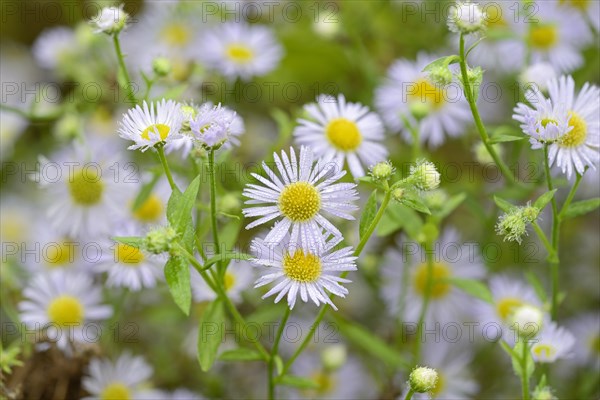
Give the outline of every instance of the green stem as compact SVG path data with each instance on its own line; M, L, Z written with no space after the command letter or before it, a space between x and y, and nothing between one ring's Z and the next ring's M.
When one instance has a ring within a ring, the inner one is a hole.
M216 178L214 156L214 151L215 150L211 149L208 154L208 162L210 185L210 200L211 222L213 238L216 254L221 254L220 245L217 222L216 199ZM222 261L217 261L217 266L219 273L224 274Z
M132 84L127 68L125 64L123 55L121 49L118 34L113 34L113 41L119 65L125 80L125 87L129 101L133 104L137 103L135 95L133 91Z
M165 156L164 151L163 145L158 145L154 148L156 148L161 164L169 182L170 186L172 190L178 190L178 188L174 181L169 167Z
M284 315L281 320L272 350L270 354L268 365L268 382L269 386L268 391L268 398L271 400L275 399L275 388L276 384L274 379L273 372L275 361L275 357L277 357L278 353L279 344L287 321L289 317L291 312L290 308L286 306L286 310Z
M422 330L429 305L434 282L434 262L433 255L431 251L432 243L425 243L425 252L427 260L427 279L423 302L420 312L417 328L417 337L415 342L414 355L414 364L418 364L420 359Z
M552 320L557 320L558 304L559 280L559 241L560 221L557 204L555 196L553 196L551 200L552 214L552 227L551 242L553 253L549 258L551 273L552 288L551 311ZM554 190L548 156L548 146L544 145L544 167L548 191Z
M306 337L290 358L285 364L282 371L281 376L285 375L293 363L308 345L329 307L326 303L320 310ZM355 258L359 256L379 222L383 216L391 198L391 189L388 189L385 194L383 201L375 217L369 226L355 250L354 254ZM347 275L347 271L339 275L343 278Z
M413 396L414 392L415 391L411 388L410 388L405 397L405 400L411 400Z
M51 113L44 115L36 115L30 112L25 111L19 108L15 107L5 104L0 104L0 109L10 112L15 113L27 119L32 122L51 122L58 119L62 115L64 110L61 108Z
M569 193L559 213L558 218L562 221L564 214L567 210L573 199L575 195L579 185L583 177L583 174L581 175L577 173L576 176L576 180Z
M541 228L537 223L538 222L533 222L532 225L536 233L542 242L549 255L549 257L553 257L554 253L554 250L551 244L545 234Z
M521 362L522 376L521 374L522 382L522 388L523 400L529 400L529 378L527 374L527 366L528 354L529 348L527 340L523 338L523 351L521 357Z
M464 87L464 92L476 125L478 131L482 141L486 149L504 176L511 185L519 184L509 169L500 158L493 147L491 143L488 135L479 113L468 78L466 57L465 54L465 44L464 35L460 34L460 66L462 79Z

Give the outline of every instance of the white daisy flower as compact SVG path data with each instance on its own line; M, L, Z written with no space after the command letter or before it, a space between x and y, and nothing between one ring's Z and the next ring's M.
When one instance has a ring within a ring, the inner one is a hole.
M360 103L348 103L341 93L337 99L326 95L317 96L317 102L303 106L308 118L298 120L299 124L294 131L296 143L311 147L317 157L322 158L324 162L335 161L342 170L346 161L353 176L358 179L366 174L364 169L386 159L388 153L386 149L381 143L384 138L384 131L382 123L378 116Z
M64 27L53 27L45 30L41 33L32 46L32 50L34 57L39 65L44 68L53 69L57 67L59 63L72 55L77 47L77 42L74 31L70 28Z
M555 323L552 322L545 324L540 333L536 336L535 341L531 346L531 353L535 362L542 363L552 363L559 359L568 357L570 356L570 352L575 342L575 337L563 327L558 327Z
M166 211L169 198L171 194L171 189L167 180L160 179L156 182L151 191L142 203L135 209L133 209L134 203L143 185L148 184L150 179L155 178L152 176L147 176L141 181L139 186L133 191L128 203L129 205L130 215L135 222L146 227L151 227L159 225L165 225L167 220L166 217ZM174 177L175 182L179 184L177 177ZM185 187L185 184L178 187Z
M156 286L157 282L161 281L163 276L163 267L167 259L161 255L155 255L129 245L111 241L106 241L103 247L102 257L95 266L95 270L99 272L107 272L106 286L111 287L126 287L133 291L138 291L144 288L152 288ZM143 236L141 230L130 223L129 225L115 231L115 236Z
M128 188L135 183L137 178L132 174L131 165L124 160L121 153L108 146L90 142L89 147L78 143L53 156L52 161L40 156L40 167L36 177L37 181L47 194L47 214L53 226L58 232L74 238L86 237L91 239L104 234L109 234L113 224L123 216L123 205Z
M514 279L504 275L501 275L490 278L489 285L493 300L492 304L484 302L478 303L477 308L478 320L483 328L490 323L497 324L502 330L502 334L503 338L511 343L514 342L516 333L510 328L511 324L511 317L514 311L518 308L526 305L541 308L542 304L533 289L520 280Z
M250 287L255 278L255 272L250 263L246 261L234 260L229 265L225 273L224 280L224 286L228 296L236 304L242 302L242 293ZM211 301L218 297L194 268L191 272L191 285L193 298L195 302Z
M555 69L551 64L544 62L539 63L530 65L520 74L519 79L522 85L528 88L533 85L546 94L549 90L548 83L558 77Z
M462 243L457 231L453 229L447 229L440 237L434 248L433 284L430 294L430 301L425 321L429 323L436 323L455 322L457 318L468 317L470 313L465 313L465 304L470 301L468 297L450 283L444 280L448 278L479 279L486 274L476 246L472 243ZM389 250L382 268L383 283L382 294L386 303L391 305L390 312L395 312L401 309L400 304L404 305L403 321L418 322L427 286L429 276L425 250L415 243L403 242L402 247L405 251L401 253L396 250ZM398 293L404 286L407 290ZM403 268L410 268L404 273ZM393 313L394 318L399 316Z
M133 356L126 352L121 355L114 363L108 360L97 359L92 359L88 367L87 376L84 377L82 381L83 388L91 395L85 399L129 399L150 398L147 396L143 396L144 390L144 386L148 384L153 372L152 367L140 356Z
M600 90L597 86L586 83L579 93L575 93L575 84L572 76L563 76L548 83L549 98L547 99L536 89L529 92L527 96L530 102L535 108L519 103L514 110L513 118L522 123L522 130L531 137L532 148L540 148L544 143L549 145L549 159L551 165L555 163L570 178L574 170L581 175L587 166L594 169L600 160Z
M472 347L465 346L460 344L453 344L442 340L427 342L424 346L423 359L421 363L435 369L438 375L438 379L435 388L429 393L415 393L414 398L419 400L440 399L462 399L473 398L477 393L479 389L479 385L470 372L469 367L473 360Z
M195 116L189 122L192 135L192 139L209 148L219 147L227 141L230 135L231 126L235 118L235 112L227 110L220 105L214 106L209 103L204 103L198 110Z
M343 298L349 291L339 283L350 283L351 281L337 276L340 272L356 270L355 259L352 248L348 247L337 250L332 250L344 239L340 237L332 237L324 246L314 247L304 246L280 245L275 247L266 240L258 239L253 240L251 247L252 254L256 257L250 261L261 267L263 274L255 283L256 288L275 282L277 283L262 297L263 299L276 294L275 303L279 302L286 294L289 307L293 310L298 294L305 304L310 298L318 307L321 303L330 305L333 309L338 310L324 290Z
M23 292L24 300L20 302L18 306L21 320L30 330L47 330L48 339L55 339L58 347L66 351L70 349L69 341L83 343L87 340L83 329L93 321L99 321L109 318L113 312L110 306L102 305L102 294L101 287L95 286L91 277L87 274L71 271L58 270L35 276Z
M277 42L271 30L264 26L250 25L244 22L226 22L206 32L202 40L202 50L199 55L201 59L207 66L216 70L227 78L234 79L238 77L244 80L248 80L255 76L265 75L277 67L283 52L281 47Z
M179 104L172 100L167 100L163 99L160 102L147 104L144 100L142 106L138 105L127 112L120 123L118 132L120 137L136 142L127 149L139 149L145 151L159 143L165 142L167 143L174 139L181 138L180 131L183 120Z
M569 8L560 6L558 1L542 1L536 3L535 19L539 22L535 23L525 20L519 22L527 26L525 39L531 50L531 63L546 61L553 65L557 70L564 73L572 71L580 67L585 62L580 50L592 42L592 35L586 22L578 12Z
M596 32L600 31L600 2L593 0L560 0L560 5L574 9L578 12L585 18L589 21L596 31Z
M397 61L389 68L386 82L376 90L375 103L379 112L388 128L395 132L403 130L406 140L413 140L403 120L408 120L412 126L418 126L419 132L419 140L433 148L442 144L445 140L445 136L456 137L464 133L466 125L472 120L470 112L459 85L453 84L442 88L433 84L422 69L437 58L424 53L418 53L416 62L403 59ZM424 117L419 121L415 118L414 113Z
M577 339L574 348L575 360L579 365L586 366L591 366L596 370L600 370L600 315L597 311L578 316L569 322L569 327Z
M290 158L283 150L280 157L274 152L274 159L280 176L276 175L263 161L262 166L268 177L266 178L252 172L253 177L264 185L247 184L243 192L244 196L250 198L245 203L253 206L243 209L244 217L261 217L246 226L247 230L277 218L279 220L265 238L265 242L275 245L281 242L286 234L291 231L290 245L295 246L299 240L313 249L323 244L322 229L336 236L341 236L341 232L321 214L325 212L341 218L351 220L355 219L348 213L357 209L353 202L358 199L355 183L334 183L343 177L346 172L338 169L335 164L314 163L313 153L309 148L301 147L299 160L297 160L295 151L290 147Z

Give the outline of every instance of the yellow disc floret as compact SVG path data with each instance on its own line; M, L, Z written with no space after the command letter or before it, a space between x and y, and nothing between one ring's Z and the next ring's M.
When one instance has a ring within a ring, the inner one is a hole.
M163 203L161 199L155 194L151 194L134 212L134 216L139 220L146 222L153 222L159 220L162 215L163 209Z
M547 50L551 48L558 42L559 36L558 30L556 26L550 25L537 25L532 27L529 34L530 44L535 48L543 50Z
M76 297L68 295L61 295L50 302L47 311L48 316L51 322L62 327L69 326L76 326L82 324L84 317L84 306Z
M226 291L229 291L235 284L236 280L235 275L229 272L226 272L224 278L224 287Z
M322 268L320 258L314 254L306 253L302 250L296 250L293 254L287 253L283 259L283 273L290 279L298 282L307 283L316 281L321 275Z
M174 23L169 25L165 26L161 32L161 36L166 44L173 46L178 47L188 44L191 38L191 34L190 30L186 27L178 23Z
M161 140L165 140L168 136L170 131L170 127L166 125L162 124L154 124L149 126L141 133L141 137L146 140L150 140L150 134L151 132L155 134L158 133L160 137Z
M446 296L450 291L451 287L449 283L444 280L451 276L451 270L446 264L438 263L434 263L433 265L431 281L431 297L436 298L441 298ZM416 291L421 295L426 295L429 277L429 270L427 264L422 264L417 267L414 277L414 284Z
M313 184L303 181L288 184L282 191L278 200L278 204L281 211L286 217L295 222L301 222L310 220L317 214L321 206L321 198L320 194Z
M69 243L66 241L60 241L62 242L49 244L48 243L46 253L43 255L47 265L51 268L64 266L69 263L74 261L75 243Z
M106 386L99 396L101 400L130 400L132 397L129 388L121 382L115 382Z
M418 80L408 87L407 97L409 102L418 102L425 103L432 107L434 110L442 107L445 103L444 92L427 80L423 79Z
M504 321L508 321L508 319L515 310L524 304L520 299L512 297L503 298L496 303L496 312L499 317Z
M330 121L326 128L326 134L327 138L333 146L342 151L353 151L358 148L362 141L362 136L355 122L349 120L344 118L338 118Z
M242 44L231 44L227 47L226 52L227 56L233 61L239 64L244 64L251 61L254 57L254 52L249 47Z
M541 358L549 359L553 357L556 353L556 349L552 346L548 344L536 344L532 346L532 353Z
M129 266L137 266L144 260L144 256L140 249L126 244L119 243L115 245L114 250L115 261L116 261L122 264L126 264Z
M567 133L560 138L560 145L563 147L577 147L584 143L586 139L587 135L587 126L586 121L582 118L576 113L571 111L569 114L570 115L569 126L573 128Z
M96 204L101 201L104 190L104 184L101 178L88 174L82 169L76 169L68 182L68 186L70 194L74 202L83 206L91 206Z

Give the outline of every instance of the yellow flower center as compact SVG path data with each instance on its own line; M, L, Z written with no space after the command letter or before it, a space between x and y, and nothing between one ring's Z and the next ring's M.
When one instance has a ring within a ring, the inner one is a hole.
M495 6L491 6L486 8L486 23L489 29L504 29L508 27L507 21L503 18L502 13L502 9L497 5Z
M321 206L321 197L317 189L311 184L304 181L288 184L282 191L278 200L278 204L281 211L285 216L294 222L301 222L310 220L317 214Z
M114 252L115 260L122 264L126 264L133 267L138 266L144 260L144 256L140 249L126 244L119 243L114 247Z
M407 95L409 102L417 102L426 103L436 109L441 108L445 103L444 92L434 85L429 81L425 79L419 79L410 86L409 92Z
M446 264L438 263L434 263L432 271L431 297L438 299L446 296L450 292L451 286L448 282L444 281L451 276L451 270ZM414 285L416 290L419 294L424 296L427 291L428 280L429 276L429 270L427 264L422 264L417 267L414 277Z
M165 42L169 45L177 47L181 47L189 43L192 36L190 30L186 27L182 25L177 23L173 23L164 27L161 33L161 36Z
M574 8L578 9L582 11L587 11L588 8L591 2L590 0L560 0L560 4L567 4Z
M553 357L556 353L556 349L552 346L548 344L534 344L532 347L532 353L541 358L549 358Z
M321 371L311 375L312 380L315 382L318 387L315 391L319 394L323 395L331 392L335 389L336 385L336 381L332 375L325 372Z
M68 186L70 194L75 203L84 206L91 206L96 204L101 201L104 190L104 184L100 178L92 173L88 173L81 169L77 169L69 179Z
M84 306L77 298L69 295L61 295L53 300L48 306L47 311L48 316L51 322L62 327L79 325L83 322L84 316Z
M15 214L11 215L7 212L2 212L2 223L0 227L0 233L3 242L17 242L19 243L25 240L25 236L27 229L26 222L20 218L20 216Z
M74 261L74 257L75 243L68 243L65 241L58 243L52 243L47 245L47 250L45 254L45 260L48 266L51 268L59 267L67 265L69 263Z
M226 272L224 278L224 286L226 291L229 291L234 285L236 281L236 279L234 275L229 272Z
M362 141L362 136L356 124L356 123L344 118L339 118L331 121L326 128L326 135L331 144L338 149L344 151L352 151L358 148Z
M587 135L587 125L584 119L580 117L577 113L572 111L568 113L570 114L569 126L573 128L567 133L560 138L560 145L563 147L577 147L584 143L586 139Z
M250 62L254 57L254 52L248 46L241 44L231 44L227 47L226 52L227 56L234 62L240 64L244 64Z
M551 123L556 125L558 122L556 120L549 118L545 118L541 120L541 124L545 129L549 123Z
M136 218L144 222L153 222L159 220L162 215L163 209L163 203L159 197L155 194L151 194L133 213Z
M154 133L154 134L158 133L160 137L160 139L164 141L168 136L170 131L170 127L166 125L162 124L154 124L149 126L141 133L141 137L146 140L150 140L150 133Z
M100 400L130 400L132 397L129 389L125 384L118 382L108 384L100 394Z
M441 394L443 392L445 385L445 379L438 369L438 378L435 386L430 392L430 393L433 399L434 398Z
M286 276L294 281L306 283L313 282L317 280L320 277L322 268L321 266L321 262L318 256L310 253L304 253L304 251L300 249L295 251L292 256L289 252L284 256L283 263L283 271Z
M511 297L507 297L502 299L496 303L496 313L503 321L507 321L511 314L519 307L523 305L523 303L520 299Z
M550 25L537 25L531 28L529 35L531 45L535 48L543 50L547 50L553 47L557 43L558 39L558 30L556 26Z

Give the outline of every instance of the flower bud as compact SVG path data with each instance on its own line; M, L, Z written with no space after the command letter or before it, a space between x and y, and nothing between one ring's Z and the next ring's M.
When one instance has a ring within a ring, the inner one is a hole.
M371 167L370 173L374 180L380 181L387 180L391 177L394 172L394 168L390 161L384 161L386 162L381 162Z
M57 121L53 128L53 132L56 137L60 139L68 140L72 140L80 135L82 130L80 118L75 114L71 113L67 113Z
M416 162L416 166L411 166L410 174L413 182L419 189L427 191L435 189L439 186L440 182L440 175L433 163L425 160L421 160Z
M484 29L486 24L486 15L477 3L473 3L469 1L456 3L450 10L447 23L451 32L467 34L476 32Z
M510 318L511 326L514 326L518 334L524 338L532 338L539 332L542 326L544 316L542 310L537 307L530 305L524 305L517 308L512 314Z
M90 21L96 29L95 32L98 33L103 32L110 35L118 33L124 29L129 18L129 15L123 10L123 6L118 7L114 6L102 8L100 12Z
M393 190L391 194L392 198L396 201L401 202L403 198L405 193L405 189L401 188L397 188Z
M416 101L412 101L409 105L409 110L411 114L415 119L420 121L429 115L432 110L432 106L428 102Z
M558 400L558 399L553 393L551 388L546 386L547 387L537 388L532 394L532 400Z
M346 363L347 357L347 351L345 346L341 344L338 344L327 347L321 354L321 359L325 368L329 370L337 370Z
M178 237L177 232L169 226L167 227L161 227L153 230L149 232L146 236L144 240L144 248L148 251L154 254L159 254L170 251L171 247L171 243Z
M152 62L152 67L154 72L157 76L162 77L166 76L170 73L172 69L172 65L169 59L165 57L156 57Z
M523 236L527 234L526 228L528 223L531 223L535 221L539 215L540 211L538 208L529 205L526 207L516 207L500 217L497 225L496 226L496 233L502 236L505 236L504 241L515 241L520 244L521 244Z
M438 66L429 70L428 76L432 83L439 86L446 86L452 83L453 75L447 65L441 65L443 66Z
M424 393L432 391L435 387L437 383L438 379L438 374L435 369L430 368L426 367L416 367L411 373L409 377L409 383L410 387L414 392L419 393Z

